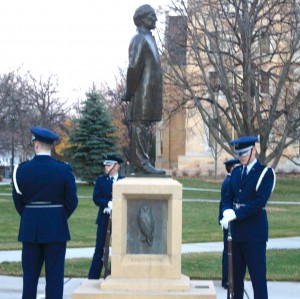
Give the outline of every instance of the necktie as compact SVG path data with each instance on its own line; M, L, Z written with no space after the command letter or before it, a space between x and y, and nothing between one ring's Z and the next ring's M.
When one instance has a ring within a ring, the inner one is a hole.
M113 183L114 182L114 178L112 177L110 177L110 181Z
M244 166L242 172L242 182L246 179L247 175L247 167Z

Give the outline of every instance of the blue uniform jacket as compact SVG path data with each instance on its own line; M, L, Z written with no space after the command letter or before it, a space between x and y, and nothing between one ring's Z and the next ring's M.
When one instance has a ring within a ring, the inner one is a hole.
M109 216L109 214L103 213L103 211L107 206L108 202L112 200L112 182L110 179L109 175L105 175L101 176L98 176L95 183L93 195L93 200L95 204L95 205L99 207L98 214L96 220L96 224L100 225L105 224L106 226ZM118 180L123 179L123 177L119 175Z
M225 196L226 190L228 187L230 183L230 178L231 174L227 174L222 184L221 189L221 198L219 206L219 211L218 224L223 217L222 213L223 207L223 199Z
M64 163L58 161L47 155L37 155L31 160L20 165L17 170L16 179L17 183L22 195L18 194L13 185L13 198L15 207L21 217L20 227L18 240L22 242L39 243L62 242L70 240L70 235L67 220L77 207L78 201L75 180L71 167ZM48 202L52 205L63 205L63 207L53 208L46 207L30 208L25 206L37 202Z
M246 241L255 242L268 241L268 224L267 215L265 207L272 191L274 180L274 175L273 171L270 167L265 174L257 191L256 190L256 186L260 176L265 166L258 161L257 161L248 174L242 185L241 178L242 165L234 168L231 174L229 187L226 191L223 202L223 207L222 212L227 209L234 209L237 218L233 221L232 230L232 234L233 240L242 242ZM240 208L234 204L241 204Z

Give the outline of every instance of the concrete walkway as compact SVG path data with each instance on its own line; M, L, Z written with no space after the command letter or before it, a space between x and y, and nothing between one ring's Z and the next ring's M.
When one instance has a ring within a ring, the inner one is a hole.
M223 242L208 242L204 243L200 243L182 244L182 253L203 252L221 252L223 249ZM267 244L267 249L300 249L300 235L299 237L281 238L274 238L269 240ZM93 246L88 248L67 248L66 259L79 258L91 258L94 250ZM0 251L0 263L5 262L14 262L21 261L21 250L9 250L7 251Z
M269 299L299 299L300 289L300 283L286 282L268 282L268 287ZM22 299L22 278L20 277L0 276L0 299ZM87 278L65 278L64 293L63 299L71 299L73 291L80 286L80 284ZM227 290L223 289L220 281L213 281L216 292L217 299L227 299ZM248 295L244 295L244 299L254 299L253 295L251 282L247 281L245 283L245 293ZM38 295L37 299L44 299L45 279L41 278L39 281L38 290Z
M269 299L299 299L300 289L300 282L268 282ZM21 299L22 289L22 277L0 276L0 299ZM201 252L221 252L223 249L223 242L209 242L206 243L182 244L182 253ZM270 239L267 245L267 249L300 249L300 237L292 237L290 238L280 238ZM91 258L94 248L67 248L66 259L77 258ZM65 278L64 299L71 299L73 290L74 290L87 278ZM5 262L13 262L21 260L21 253L20 249L15 251L4 251L0 252L0 263ZM227 291L222 288L220 281L214 281L214 285L216 290L217 299L227 299ZM247 281L245 283L245 292L248 294L243 297L246 299L253 299L253 295L251 282ZM39 282L37 299L42 299L43 297L45 286L45 279L41 278Z

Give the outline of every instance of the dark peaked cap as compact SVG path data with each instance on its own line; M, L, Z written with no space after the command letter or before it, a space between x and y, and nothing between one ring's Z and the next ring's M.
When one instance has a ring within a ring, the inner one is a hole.
M114 154L108 154L107 156L106 154L105 161L104 159L103 165L112 165L117 163L119 164L123 163L123 159L118 155Z
M245 136L234 140L232 140L230 144L234 146L235 150L235 154L239 155L240 156L249 151L255 146L255 142L259 141L258 140L258 138L254 136Z
M35 140L48 144L52 145L54 142L55 141L59 139L59 136L53 132L45 128L36 126L31 128L31 132L34 136L33 140Z

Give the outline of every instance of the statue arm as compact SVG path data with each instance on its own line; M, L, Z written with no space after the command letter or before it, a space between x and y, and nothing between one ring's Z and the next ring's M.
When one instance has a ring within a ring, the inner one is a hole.
M144 39L139 36L136 36L131 43L129 50L129 63L127 71L126 93L125 94L124 100L129 101L130 101L133 96L135 93L140 83L140 79L142 75L144 68L145 60L146 44Z

